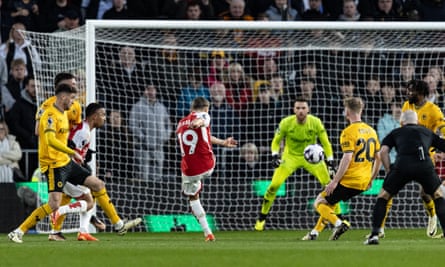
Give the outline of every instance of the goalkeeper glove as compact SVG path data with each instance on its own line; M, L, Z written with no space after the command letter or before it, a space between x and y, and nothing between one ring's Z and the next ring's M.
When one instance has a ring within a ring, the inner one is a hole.
M332 160L327 160L326 162L329 174L329 175L331 178L331 180L334 176L336 172L337 171L335 166L334 165L334 161Z
M281 159L280 159L278 154L274 154L273 156L272 154L272 166L275 168L279 167L279 166L281 163Z

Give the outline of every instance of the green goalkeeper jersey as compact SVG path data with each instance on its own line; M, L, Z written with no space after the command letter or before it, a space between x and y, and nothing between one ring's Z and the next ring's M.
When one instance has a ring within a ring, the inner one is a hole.
M279 153L281 141L284 139L285 141L283 157L291 156L303 156L303 151L307 145L317 143L317 138L325 151L326 158L332 158L333 154L333 150L323 123L318 117L308 114L305 122L301 124L297 122L296 115L291 115L282 119L272 141L271 146L272 153L275 154Z

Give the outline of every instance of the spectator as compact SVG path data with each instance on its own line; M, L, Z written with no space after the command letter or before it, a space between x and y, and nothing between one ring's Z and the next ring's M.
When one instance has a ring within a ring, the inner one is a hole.
M283 53L277 49L282 46L283 40L276 34L270 30L263 29L256 32L259 34L252 35L247 38L245 46L248 48L253 48L244 52L242 56L243 63L246 68L246 72L251 76L256 77L259 79L265 79L265 77L257 77L257 73L257 72L261 71L264 63L271 58L274 60L278 59ZM256 20L269 21L268 16L258 17ZM273 48L277 48L276 50L270 50ZM263 16L260 13L259 16ZM266 49L260 49L262 48L268 48ZM271 62L272 64L277 62Z
M432 65L434 66L430 66L428 69L427 75L430 75L434 77L438 84L439 91L442 92L444 91L445 83L445 76L444 76L442 68L438 65Z
M118 60L109 62L108 67L109 69L104 73L105 77L100 78L103 83L103 87L99 87L99 93L102 98L101 101L107 109L113 109L118 110L122 113L124 120L128 119L129 111L131 107L136 101L143 91L144 83L144 69L142 64L136 57L136 52L135 48L128 46L124 46L119 49Z
M211 123L211 132L216 136L227 136L232 135L237 141L239 136L240 130L237 130L239 123L239 118L236 114L232 107L227 103L226 98L226 89L223 83L216 82L209 88L210 96L210 101L211 105L209 110L209 114L212 120ZM220 151L224 149L223 147L215 146L214 149L215 154L218 160L216 161L215 174L220 177L225 175L225 169L224 165L226 161L220 158L225 154Z
M39 30L37 26L37 21L38 21L37 17L39 16L39 8L37 0L14 0L10 1L11 8L10 6L11 13L10 15L14 23L17 22L23 23L27 29L31 31L35 31Z
M103 19L130 19L135 17L130 11L127 7L126 0L113 0L113 6L109 9L103 14Z
M441 89L439 86L439 82L436 77L431 74L427 74L423 79L423 80L428 86L428 90L429 92L425 99L427 100L434 103L440 107L442 110L445 106L445 98Z
M54 32L68 31L80 27L81 23L81 19L80 14L77 10L73 9L68 9L65 13L63 20L62 18L62 23L58 23L59 28Z
M291 21L300 20L300 18L297 10L291 7L293 6L289 5L288 4L289 0L274 0L273 2L265 12L269 19L269 20L274 21Z
M279 110L275 109L275 104L270 95L271 88L270 87L270 83L265 83L260 86L257 101L253 103L249 103L248 113L245 119L247 141L257 145L261 153L270 152L270 141L272 140L277 123L282 118L278 116Z
M22 59L20 58L13 60L11 63L11 70L10 72L11 74L8 80L8 82L6 86L15 100L17 100L21 97L21 93L25 86L24 81L27 76L26 65Z
M211 52L210 59L209 73L206 79L206 83L208 87L211 87L214 83L219 82L223 82L224 76L227 75L227 66L228 68L227 60L225 54L225 52L221 50L216 50Z
M18 162L22 156L22 152L19 143L15 140L15 136L9 134L8 126L5 121L1 121L0 124L0 183L14 183L14 173L13 168L19 168Z
M235 225L241 223L244 225L248 225L257 215L257 211L250 207L257 205L257 198L253 196L253 184L255 180L265 179L272 175L272 170L269 166L267 158L262 156L257 146L253 143L250 142L245 144L240 148L239 152L234 155L228 168L229 170L230 179L226 179L224 189L226 198L225 201L229 203L228 214L227 218L230 224ZM243 205L238 205L241 200Z
M271 90L270 92L271 98L274 103L275 108L279 110L280 111L280 115L279 116L281 120L282 116L286 115L290 113L289 108L289 101L290 103L289 93L285 91L285 89L283 79L281 75L277 74L276 74L271 77L270 82Z
M42 64L39 53L37 51L31 44L29 41L24 39L22 31L26 31L26 27L21 23L16 23L12 25L10 33L9 40L0 46L0 56L5 60L8 70L9 74L12 60L20 58L26 63L27 74L32 74L34 70L32 66L36 66L39 70Z
M383 114L384 108L383 98L381 94L381 89L378 77L372 76L368 78L366 83L364 92L362 98L366 104L366 108L363 114L364 118L371 127L376 128L378 120Z
M400 61L399 69L395 71L396 75L395 80L399 83L401 87L405 88L410 81L416 79L417 79L418 75L416 73L416 67L414 62L415 61L410 58L405 58Z
M394 1L392 0L377 0L377 10L375 15L374 16L374 20L377 21L396 21L400 20L400 18L395 10Z
M166 15L170 19L186 19L190 20L209 19L214 19L214 13L212 3L208 0L193 0L189 1L185 0L166 0L162 9L162 14Z
M162 38L162 43L163 47L161 50L157 50L150 58L145 67L145 72L148 76L147 79L156 85L158 90L157 92L160 98L164 100L164 103L167 107L171 116L173 116L174 120L179 119L179 117L175 117L176 110L177 96L180 95L180 89L185 86L186 79L185 75L187 72L186 68L189 58L186 57L177 49L178 43L176 35L172 32L166 32Z
M134 173L135 165L133 152L134 148L133 143L133 137L128 130L128 125L125 125L123 117L120 111L116 110L111 110L107 116L108 120L104 127L98 130L98 140L97 151L100 151L97 156L100 163L98 168L100 176L105 178L106 181L111 181L117 184L119 179L126 177L135 177ZM117 141L120 145L115 145Z
M309 0L309 8L303 12L301 16L303 20L327 20L330 18L330 14L325 10L323 8L322 0Z
M8 72L9 66L8 68L5 61L0 55L0 86L5 86L7 83L9 78L9 74Z
M135 157L138 162L137 164L139 177L146 181L153 180L160 180L163 178L164 160L165 162L164 147L172 133L172 126L170 122L170 118L166 108L157 98L157 91L154 85L150 84L145 87L143 95L138 102L133 105L131 109L129 123L130 129L135 137Z
M236 20L253 21L254 17L249 14L246 10L246 2L243 0L232 0L229 5L229 9L219 14L218 17L224 20Z
M37 111L36 90L38 83L32 76L27 76L24 81L25 89L21 91L21 96L15 103L9 113L10 128L11 134L16 136L21 148L36 150L37 148L37 137L34 133L35 115ZM33 152L28 154L28 163L27 167L23 158L20 162L21 169L27 174L31 175L38 166L37 153Z
M81 8L83 16L86 19L102 19L105 12L113 7L113 1L115 0L82 0L81 3ZM56 0L59 1L66 1L64 0Z
M357 9L357 5L355 1L356 0L344 0L343 3L343 11L340 15L338 19L338 20L343 21L359 21L360 19L360 14Z
M391 82L384 82L381 86L380 90L382 95L383 103L382 112L386 113L390 113L392 104L394 102L399 103L403 103L404 99L405 96L396 97L396 90Z
M6 5L3 5L3 0L0 0L0 44L5 42L9 38L8 36L10 31L11 25L12 24L10 14L10 10L7 6L8 1L4 1Z
M198 67L189 72L188 78L189 77L187 86L181 89L181 94L179 97L177 105L178 107L178 113L177 111L178 116L184 117L186 115L190 112L190 106L192 102L196 97L201 96L209 100L210 98L209 88L204 85L202 80L202 76Z
M377 125L377 128L376 128L380 143L382 141L384 137L388 135L393 129L400 127L400 120L401 112L402 108L400 103L392 102L391 105L389 112L388 111L384 112L383 116L379 118ZM391 163L394 163L396 155L397 154L395 150L390 151L390 159Z
M257 66L256 71L257 79L260 80L270 80L273 75L279 74L279 67L276 59L272 57L263 58L259 57L258 57L256 61L258 65Z
M239 115L245 115L248 105L251 101L252 93L250 86L250 79L246 76L242 65L238 63L234 62L229 65L228 70L228 74L225 80L226 94L226 98L228 103L237 111Z
M1 89L1 96L0 115L0 119L9 122L10 111L15 103L16 102L14 98L11 94L7 87L4 85L5 86L1 86L0 91Z
M57 0L53 1L47 1L46 5L45 5L40 9L43 22L42 31L47 32L53 32L59 29L65 29L68 27L64 24L67 22L63 19L67 16L67 12L71 10L75 10L79 15L80 13L79 8L73 5L67 0ZM83 19L80 23L82 24Z
M397 5L396 12L401 19L405 21L418 21L423 20L424 16L423 11L421 0L396 0Z

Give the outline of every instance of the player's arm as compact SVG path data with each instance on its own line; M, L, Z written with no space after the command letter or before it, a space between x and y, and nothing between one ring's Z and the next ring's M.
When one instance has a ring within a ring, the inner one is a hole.
M325 129L323 127L323 130L318 136L320 142L324 150L326 157L326 159L328 162L333 160L333 151L332 146L329 140L329 138Z
M375 154L374 162L373 164L371 178L370 182L368 186L368 190L371 187L372 183L374 180L378 175L379 174L382 163L380 152L381 151L377 151ZM389 157L389 154L388 155Z
M50 130L44 132L45 136L48 145L53 148L57 150L65 153L73 157L81 162L83 161L82 157L74 150L68 147L68 146L61 142L57 139L54 131Z
M275 132L274 136L271 143L271 151L273 156L279 154L281 145L281 142L285 136L286 128L286 127L283 121L281 121L278 127Z
M221 139L214 136L211 136L211 143L217 145L223 146L226 147L232 147L230 148L236 147L238 142L232 137L229 137L225 139Z
M383 165L386 173L388 173L390 170L390 154L389 156L390 151L390 147L386 145L382 145L380 152L380 158L381 162Z

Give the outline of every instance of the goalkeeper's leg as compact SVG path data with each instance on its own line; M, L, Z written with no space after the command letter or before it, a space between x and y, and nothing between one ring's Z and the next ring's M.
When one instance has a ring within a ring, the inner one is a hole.
M263 231L264 229L267 216L269 213L272 205L275 199L277 191L279 188L289 176L293 171L289 171L283 164L276 169L273 175L271 183L267 189L263 199L261 210L258 220L256 222L254 229L257 231Z

